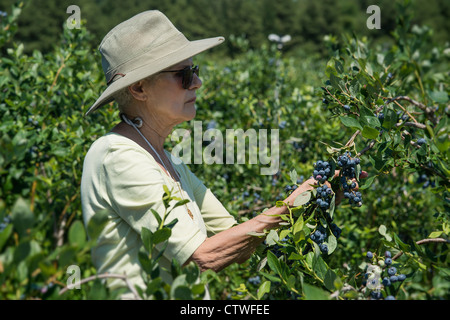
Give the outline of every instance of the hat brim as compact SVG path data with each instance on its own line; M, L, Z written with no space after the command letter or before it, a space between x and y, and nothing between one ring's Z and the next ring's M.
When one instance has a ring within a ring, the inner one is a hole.
M180 62L190 58L204 51L220 44L224 41L224 37L215 37L199 40L190 41L187 45L165 56L139 68L133 70L126 73L126 75L116 80L109 85L96 101L88 110L85 114L85 117L102 106L113 101L114 99L114 95L119 91L137 82L161 71Z

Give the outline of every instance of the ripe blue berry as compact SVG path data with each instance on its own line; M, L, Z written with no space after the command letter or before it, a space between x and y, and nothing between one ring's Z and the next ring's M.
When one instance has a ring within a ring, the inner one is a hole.
M373 253L369 251L368 251L366 255L367 258L372 259L373 257Z
M319 246L320 250L324 253L328 253L328 248L326 244L321 243Z
M390 267L387 272L389 272L387 273L391 276L394 276L396 274L397 270L395 267Z
M426 143L426 139L424 138L420 138L417 140L417 144L420 145L422 145Z
M384 286L390 286L391 284L391 282L389 278L388 277L384 277L386 278L383 278L382 283Z

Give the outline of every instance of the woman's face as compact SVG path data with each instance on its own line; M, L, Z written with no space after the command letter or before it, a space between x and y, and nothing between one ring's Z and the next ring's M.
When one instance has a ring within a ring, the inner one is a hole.
M153 119L171 126L187 121L192 120L196 114L195 104L196 96L196 90L200 88L202 83L196 74L193 75L193 80L191 85L188 89L184 89L182 85L182 75L175 72L160 73L154 81L148 82L144 85L144 89L147 93L148 98L146 102L147 112L151 114ZM188 66L192 66L192 57L167 69L164 71L175 70L180 70Z

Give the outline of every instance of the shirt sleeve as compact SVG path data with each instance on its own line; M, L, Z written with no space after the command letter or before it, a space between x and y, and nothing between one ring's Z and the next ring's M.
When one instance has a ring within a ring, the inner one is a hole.
M132 229L140 235L144 226L154 233L158 226L157 220L152 213L151 209L155 210L161 218L164 214L165 208L162 199L164 192L163 185L167 185L169 189L175 187L165 176L154 159L143 150L125 144L112 146L104 160L103 166L104 176L104 183L110 204L114 211L125 221L129 224ZM177 207L171 211L166 219L167 223L175 219L179 220L172 229L172 234L169 239L164 254L170 261L175 257L181 265L190 257L206 238L206 234L200 230L199 226L187 215L185 207Z
M236 220L228 211L224 206L217 198L210 189L206 187L204 183L193 173L186 167L185 168L186 172L192 188L195 200L200 209L204 221L208 232L208 236L211 236L232 227L237 224Z

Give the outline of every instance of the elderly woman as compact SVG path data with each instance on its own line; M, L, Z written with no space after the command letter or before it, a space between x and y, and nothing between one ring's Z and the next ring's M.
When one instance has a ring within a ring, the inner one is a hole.
M122 121L107 134L93 143L85 158L81 188L83 216L86 225L97 212L107 212L109 218L92 253L93 262L99 273L107 272L125 274L133 285L144 286L138 254L143 245L140 234L143 226L155 232L158 224L150 209L162 215L164 211L162 200L163 185L177 191L177 196L190 201L184 206L175 207L169 219L178 218L160 264L170 270L171 259L177 259L181 266L193 260L202 270L210 269L218 271L235 262L240 263L246 261L263 240L247 234L251 232L261 232L277 227L286 208L274 207L246 222L239 224L214 195L182 162L172 161L171 156L164 148L165 139L176 125L195 118L196 90L202 86L198 67L193 65L192 57L223 42L222 37L191 41L186 39L160 11L148 11L137 15L117 26L106 35L99 48L108 87L86 114L91 113L99 107L114 100L118 102ZM284 202L292 203L297 195L310 188L315 181L311 178L294 191ZM124 286L120 279L109 282L111 289ZM162 278L170 283L170 275L162 271Z

